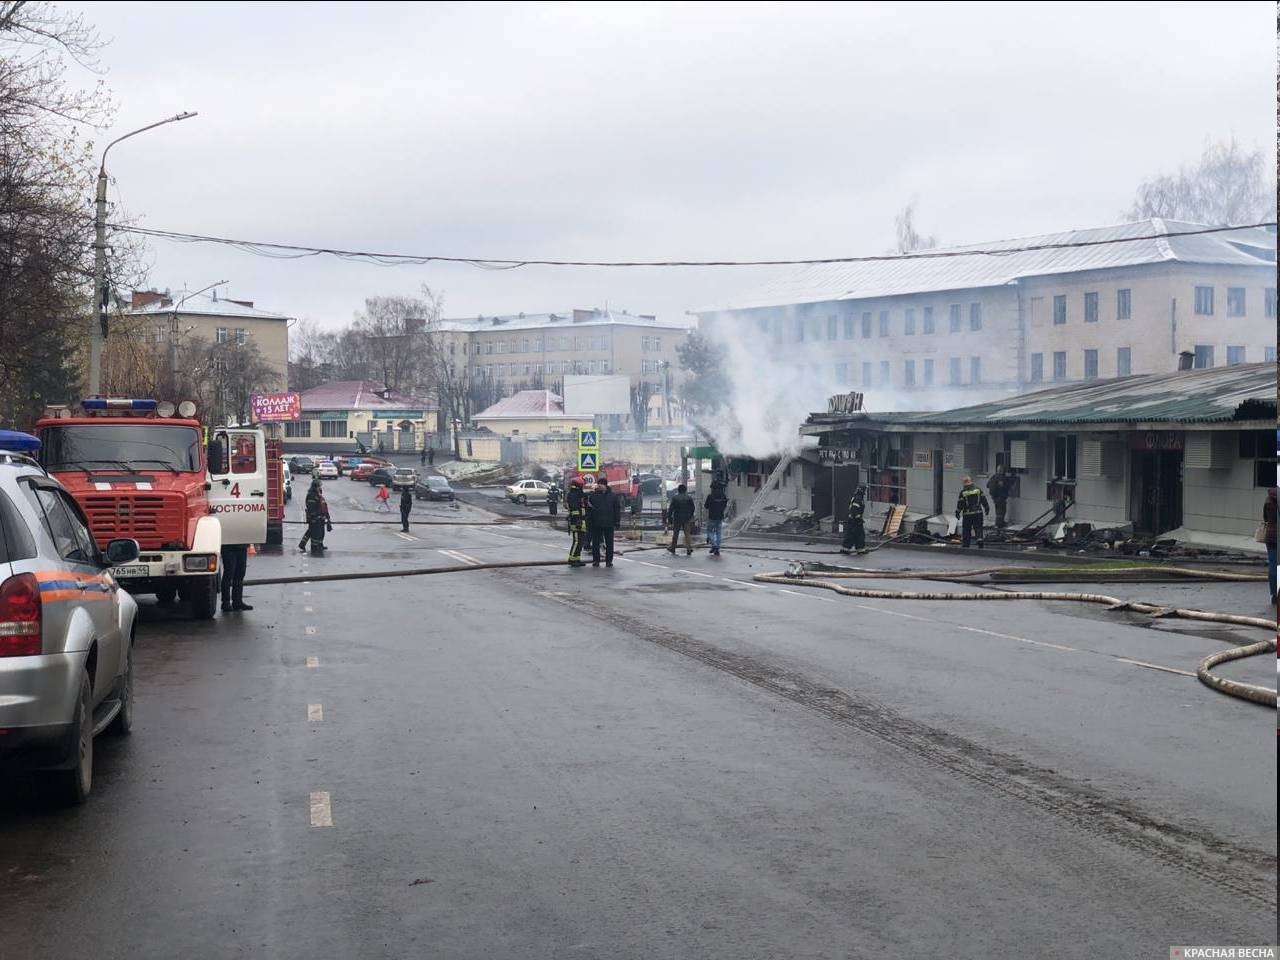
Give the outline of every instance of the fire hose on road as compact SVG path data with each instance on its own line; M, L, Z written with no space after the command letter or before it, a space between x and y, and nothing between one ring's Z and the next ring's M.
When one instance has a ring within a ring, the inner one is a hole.
M937 601L1014 601L1018 600L1063 601L1101 604L1113 611L1129 610L1161 618L1172 617L1263 629L1273 633L1270 639L1241 647L1235 647L1205 657L1197 667L1197 676L1203 684L1219 692L1274 708L1278 703L1276 690L1212 675L1212 668L1226 662L1276 651L1277 621L1263 618L1168 607L1137 601L1128 601L1101 594L1032 591L959 593L879 590L847 587L824 579L807 577L802 566L797 563L795 572L758 574L753 579L758 582L825 589L846 596L870 599ZM822 577L851 578L885 578L887 575L856 571L834 573L823 571ZM899 578L922 579L919 574L898 574Z

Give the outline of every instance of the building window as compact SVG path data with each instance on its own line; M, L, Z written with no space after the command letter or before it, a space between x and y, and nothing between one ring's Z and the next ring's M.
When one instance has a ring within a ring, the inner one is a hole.
M1246 348L1243 346L1234 346L1228 345L1226 349L1227 355L1227 365L1230 366L1242 364L1246 362Z
M834 315L829 315L827 322L827 340L834 340L838 338L838 329L839 323L838 318Z
M1031 383L1042 383L1044 374L1043 353L1032 353L1030 356L1030 371L1029 378Z
M969 322L971 331L977 331L982 329L982 304L979 302L974 302L969 304Z
M348 433L346 420L325 420L321 422L321 437L326 438L346 438Z
M227 372L228 366L226 359L222 358L215 358L212 363L212 368L214 372L221 374Z
M916 313L914 308L908 308L905 310L904 323L904 335L914 335L916 326Z
M1117 376L1123 377L1131 375L1131 347L1122 347L1117 349Z
M1067 355L1065 351L1055 351L1053 354L1053 378L1055 382L1060 382L1065 380L1067 376Z
M236 328L235 333L235 343L242 346L246 344L247 338L247 331L243 328Z
M851 313L843 318L843 335L844 339L852 339L854 336L854 318Z
M228 342L229 336L228 328L222 327L217 327L215 330L215 342L219 344L224 344Z
M932 386L934 383L934 359L925 359L923 362L923 382L924 386Z
M1274 319L1277 315L1277 291L1275 287L1267 287L1264 291L1264 309L1265 317L1269 319Z
M915 360L909 359L904 361L904 385L910 387L915 386Z
M1196 315L1214 315L1214 288L1211 286L1196 286L1194 289L1194 311Z
M862 382L864 386L870 387L872 384L872 362L864 362L862 365Z
M1194 369L1207 369L1214 367L1214 347L1211 345L1195 345L1194 350Z
M1246 290L1242 287L1227 287L1227 315L1230 317L1242 317L1246 315Z
M949 376L951 385L957 385L961 384L961 359L958 357L952 357L949 361Z
M1117 320L1123 320L1131 319L1131 290L1126 288L1117 290Z
M1084 376L1086 380L1098 379L1098 351L1095 349L1086 349L1084 352Z
M970 383L976 384L981 382L981 356L970 356Z
M871 324L872 316L870 312L863 312L861 318L861 334L863 338L871 338Z
M533 348L534 352L542 353L543 349L543 342L541 338L533 340Z
M960 331L961 327L961 304L951 304L949 307L949 329L951 333L956 333Z
M835 365L835 377L838 384L844 385L849 383L849 363L841 363Z
M1056 325L1064 325L1067 321L1066 295L1055 295L1053 299L1053 323Z
M797 318L795 322L795 340L798 342L804 342L805 338L805 331L806 325L803 318Z
M922 323L922 332L926 335L935 333L933 307L927 306L923 308Z
M491 341L485 343L485 355L492 355L494 352L494 343Z
M285 434L286 438L311 438L311 421L307 420L285 421Z
M887 386L891 383L890 366L890 361L883 359L880 363L880 372L879 381L881 386Z
M1086 292L1084 296L1084 321L1087 322L1098 322L1098 294L1095 292Z
M890 319L888 311L879 311L879 334L882 338L888 336L890 332Z
M1277 358L1277 350L1275 346L1266 346L1264 349L1264 361L1269 362L1275 362Z
M1055 437L1054 450L1053 473L1053 480L1076 480L1076 437L1072 435L1060 435Z

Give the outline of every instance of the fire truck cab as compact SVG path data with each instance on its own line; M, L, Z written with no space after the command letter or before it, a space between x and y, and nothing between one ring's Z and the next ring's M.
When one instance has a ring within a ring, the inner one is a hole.
M220 553L223 543L260 543L265 541L266 523L267 466L263 435L257 430L221 428L210 430L207 448L204 427L195 417L194 404L115 398L92 398L81 401L83 415L75 416L69 408L51 408L37 424L43 468L59 479L84 509L99 547L116 538L136 539L142 552L135 562L114 568L113 575L130 594L154 593L162 602L187 601L196 620L214 616L219 590Z

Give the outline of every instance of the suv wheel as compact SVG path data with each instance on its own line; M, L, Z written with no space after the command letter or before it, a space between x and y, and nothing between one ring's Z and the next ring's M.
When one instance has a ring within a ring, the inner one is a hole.
M73 722L76 734L70 759L72 765L69 769L53 771L48 774L50 787L57 801L67 805L77 805L83 803L91 793L93 758L93 727L91 685L87 670L81 675L81 686Z
M126 650L128 661L126 669L118 689L118 698L120 702L120 710L107 728L107 732L114 736L125 736L131 733L133 722L134 652L132 640Z

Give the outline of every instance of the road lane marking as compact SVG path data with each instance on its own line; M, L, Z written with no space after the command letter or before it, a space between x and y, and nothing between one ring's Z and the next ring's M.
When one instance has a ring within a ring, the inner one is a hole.
M313 613L314 611L313 607L311 606L304 606L304 612L309 613Z
M332 827L330 796L327 791L315 791L310 793L310 818L312 827Z
M323 710L321 704L308 704L307 711L308 720L311 722L319 722L323 721Z
M302 595L305 597L309 597L313 594L312 593L311 591L303 591Z
M306 626L304 629L306 635L315 635L318 629L314 626Z
M836 601L830 598L822 597L790 590L783 587L780 592L810 600L815 600L823 602L835 603Z
M1112 655L1113 659L1122 662L1142 667L1192 678L1198 678L1196 673L1173 668L1151 663L1114 655Z
M661 564L654 563L650 561L638 560L634 562L651 567L663 570L668 570L669 568Z
M307 656L305 662L307 668L318 668L319 664L319 658L314 656Z
M721 579L727 582L739 584L743 586L759 589L769 589L767 585L744 581L728 577L722 577Z
M714 575L692 570L687 570L676 568L673 572L702 577L707 578L714 578Z
M394 534L399 538L406 541L417 541L418 538L409 534L399 531Z
M439 549L438 552L450 558L467 565L480 565L483 561L461 552L453 550Z

